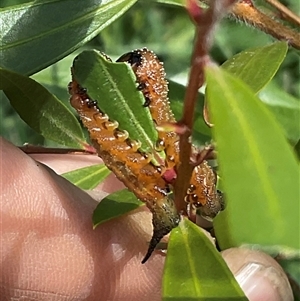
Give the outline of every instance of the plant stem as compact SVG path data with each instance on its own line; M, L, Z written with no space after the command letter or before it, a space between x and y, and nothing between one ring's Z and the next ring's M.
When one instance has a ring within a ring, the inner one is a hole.
M286 7L283 4L276 0L264 0L268 3L273 7L277 9L281 14L282 18L289 21L294 24L298 26L300 26L300 17L298 16Z
M208 10L204 11L199 8L195 8L196 1L189 1L188 8L190 15L196 23L195 43L191 61L191 67L188 84L185 95L184 101L183 116L179 123L188 129L180 137L180 164L177 173L177 178L175 182L175 203L177 210L186 214L186 205L184 200L193 169L193 167L190 163L191 149L191 130L193 127L195 106L196 104L198 89L204 84L204 67L210 62L210 58L208 52L211 46L212 39L211 39L214 28L218 21L223 15L227 9L234 1L232 0L213 0Z
M243 21L248 24L252 25L257 28L274 37L279 40L284 40L288 42L292 46L300 50L300 34L285 26L279 22L272 19L272 18L255 8L253 4L246 1L242 2L237 2L232 8L231 14L236 18Z
M82 155L97 155L96 151L95 149L91 147L88 149L83 149L63 148L50 148L41 146L37 146L29 144L25 144L27 145L21 146L18 148L27 154L63 154Z
M275 20L262 12L255 7L252 0L238 0L232 7L231 15L232 17L252 26L270 35L279 40L283 40L287 41L290 45L297 49L300 49L300 37L299 33L293 30L280 22ZM264 0L279 11L282 15L282 17L294 24L300 26L300 18L279 2L276 0ZM205 5L210 6L212 2L211 0L203 0L200 2Z

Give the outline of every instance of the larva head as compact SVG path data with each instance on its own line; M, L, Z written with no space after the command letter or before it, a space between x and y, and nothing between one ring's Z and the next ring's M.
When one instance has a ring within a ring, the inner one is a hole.
M142 55L140 50L137 50L130 52L123 55L115 62L128 62L132 67L135 72L136 70L136 68L141 64L142 60Z
M151 209L153 216L152 220L153 226L153 235L151 239L147 253L142 261L142 265L149 259L155 248L162 238L169 233L173 228L177 227L180 221L180 216L177 211L173 200L169 195L164 198L154 203Z

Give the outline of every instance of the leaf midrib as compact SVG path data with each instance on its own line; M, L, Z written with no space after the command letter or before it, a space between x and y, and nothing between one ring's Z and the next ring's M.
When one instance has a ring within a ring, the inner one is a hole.
M107 173L106 176L110 173L110 172L104 164L100 164L99 169L91 173L86 175L86 176L80 178L80 180L78 180L75 182L72 183L78 186L85 183L87 181L94 178L95 176L100 175L103 173Z
M188 235L185 223L182 223L181 228L182 234L183 232L182 237L184 241L183 243L185 247L187 255L187 264L191 273L193 282L194 290L196 293L195 297L201 296L200 294L201 292L198 287L197 282L198 276L197 278L196 266L192 260L193 256L194 256L192 251L191 248L192 245L189 243L188 239Z

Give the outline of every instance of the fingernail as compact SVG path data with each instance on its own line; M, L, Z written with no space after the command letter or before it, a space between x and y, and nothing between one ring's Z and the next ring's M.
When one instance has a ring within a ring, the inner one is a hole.
M281 294L278 287L280 280L281 282L280 276L276 270L272 267L267 267L261 264L255 263L249 263L242 267L236 275L236 279L240 285L245 294L250 301L258 301L262 300L267 301L281 301L286 300Z

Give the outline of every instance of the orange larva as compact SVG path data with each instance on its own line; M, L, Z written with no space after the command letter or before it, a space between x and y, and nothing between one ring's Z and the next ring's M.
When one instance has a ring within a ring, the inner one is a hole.
M173 123L176 121L170 107L168 96L168 83L165 78L165 72L162 64L154 53L145 48L139 50L135 50L120 57L117 61L127 62L131 65L137 79L138 89L143 92L145 99L145 106L149 108L152 117L156 125L162 125L168 123ZM222 195L216 189L216 176L205 160L199 165L194 168L190 182L190 186L185 197L186 202L200 209L202 215L208 218L213 218L219 211L223 209ZM159 142L166 154L165 167L168 169L176 169L179 163L179 136L174 132L170 132L158 131Z
M161 198L163 194L167 195L167 186L161 177L161 172L159 168L150 163L150 156L143 154L138 151L140 144L136 141L130 140L125 131L118 130L118 122L110 120L108 116L102 112L94 102L90 100L88 96L79 86L74 79L70 89L71 96L71 104L77 111L84 125L89 131L90 138L98 153L105 163L117 176L123 182L131 189L137 191L138 196L141 200L152 203L153 199Z
M79 86L73 76L72 81L69 85L69 91L71 95L70 103L77 111L84 126L88 129L90 138L99 155L109 169L113 171L116 176L120 180L141 200L145 202L153 214L153 222L154 230L152 239L147 254L144 259L143 264L149 258L155 247L164 235L168 234L172 229L178 225L180 218L177 212L173 200L168 196L169 189L168 184L162 179L161 168L154 166L151 162L150 156L144 154L139 151L140 144L136 141L130 140L127 133L118 129L118 123L112 120L98 108L97 103L89 98L87 91Z
M131 64L133 70L137 77L138 89L142 91L145 98L145 102L144 106L149 108L152 118L157 126L176 122L175 118L169 104L168 95L168 83L165 77L166 76L162 62L160 62L155 54L144 47L143 49L135 50L120 57L117 61L125 61ZM171 168L178 162L179 154L178 142L179 136L174 132L158 131L158 147L163 148L166 154L166 167Z
M208 219L213 219L220 211L224 209L224 205L223 196L221 192L216 189L216 177L213 171L206 161L203 161L202 163L194 168L190 181L190 185L188 189L185 197L185 201L192 205L200 210L202 216Z

